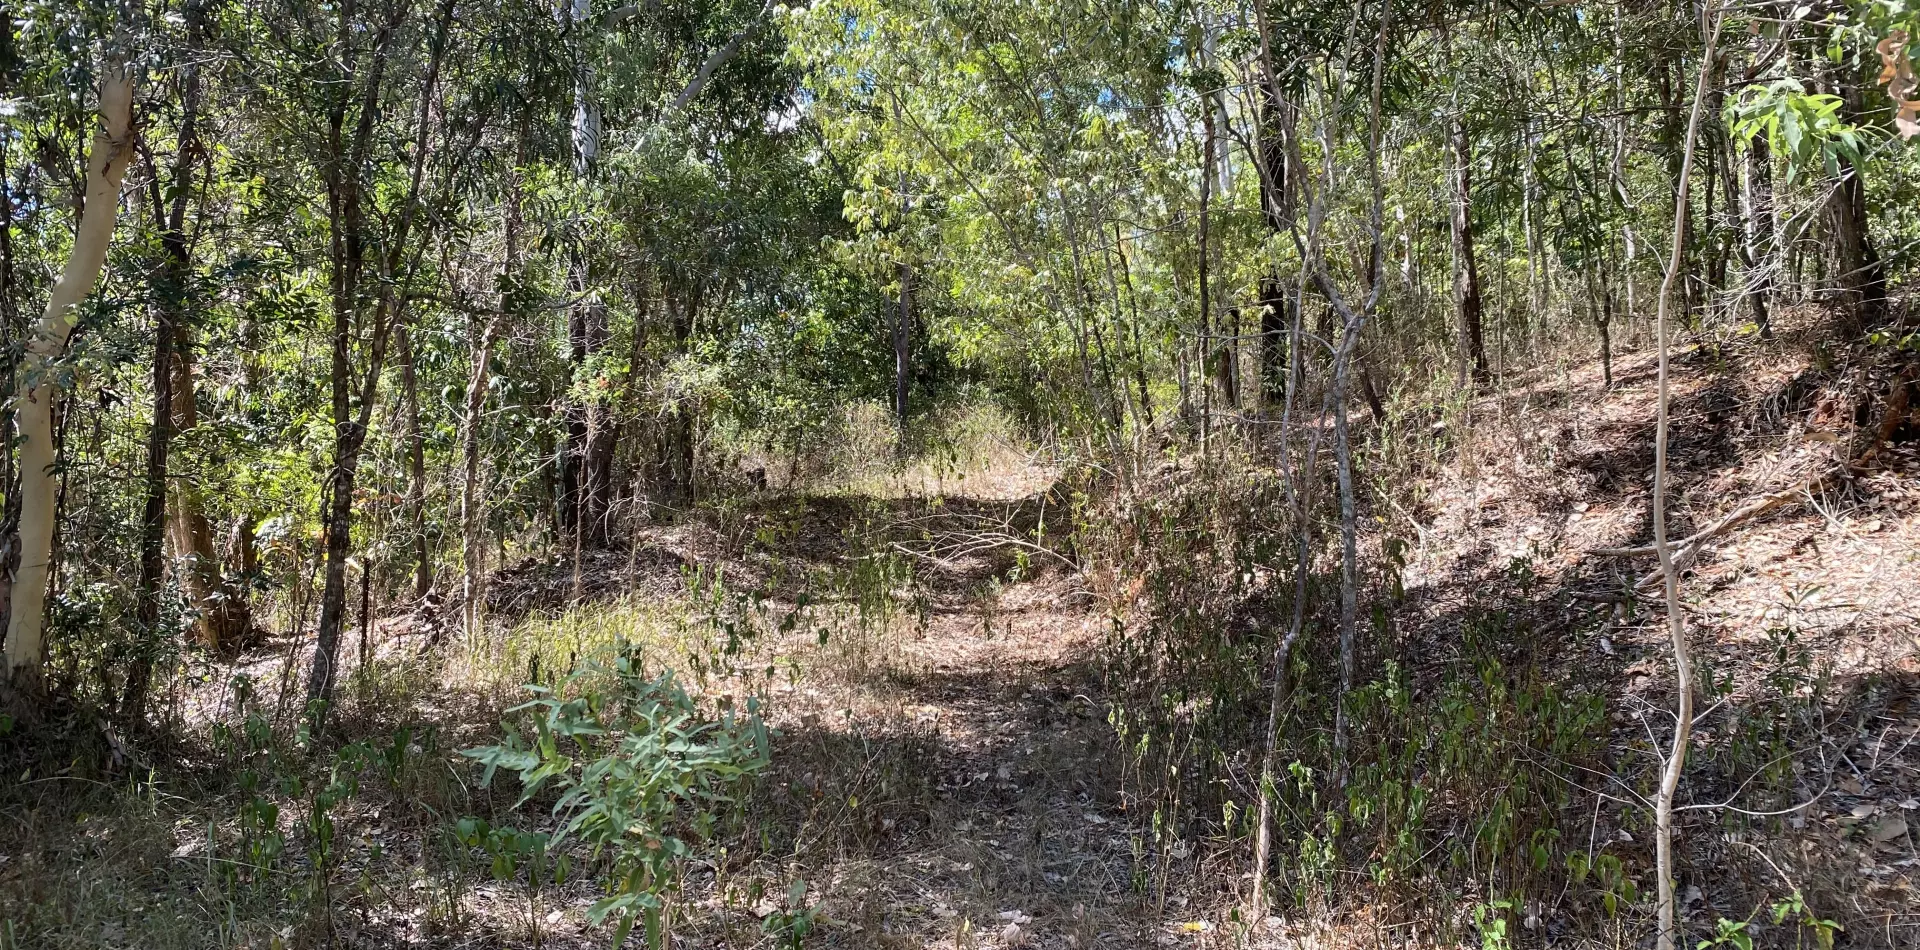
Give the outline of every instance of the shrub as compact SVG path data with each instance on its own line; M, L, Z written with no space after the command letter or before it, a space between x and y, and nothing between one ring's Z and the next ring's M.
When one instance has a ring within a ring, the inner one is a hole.
M615 947L622 943L637 920L644 922L649 947L660 947L663 900L681 865L712 835L726 805L735 800L739 785L768 765L768 734L756 701L749 700L745 716L725 709L717 719L707 718L670 672L649 676L637 648L621 643L610 669L594 663L569 677L558 690L529 685L536 698L508 712L522 715L530 736L508 723L502 743L463 752L486 766L481 784L489 784L497 768L516 772L523 786L518 808L550 788L559 792L551 810L560 824L548 847L556 854L576 837L591 847L593 857L610 862L609 893L588 911L593 924L616 918Z

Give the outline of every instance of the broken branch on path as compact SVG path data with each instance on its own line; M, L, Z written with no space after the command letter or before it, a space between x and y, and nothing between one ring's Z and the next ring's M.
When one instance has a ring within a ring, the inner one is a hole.
M1003 516L983 515L968 516L949 512L929 518L911 519L906 524L924 526L925 538L919 545L895 541L889 546L893 550L951 570L967 558L1007 547L1013 547L1050 556L1069 568L1076 570L1080 567L1073 559L1039 542L1028 539L1016 524L1012 512ZM970 522L973 527L961 528L949 527L955 518Z
M920 549L898 542L891 545L892 550L931 562L944 568L953 568L968 557L1009 546L1046 554L1053 557L1069 568L1079 568L1075 562L1050 548L999 531L967 535L952 543Z

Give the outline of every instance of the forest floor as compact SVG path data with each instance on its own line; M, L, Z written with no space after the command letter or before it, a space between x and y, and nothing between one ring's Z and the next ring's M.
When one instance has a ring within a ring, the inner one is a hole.
M1681 591L1696 670L1696 724L1675 833L1683 912L1697 935L1711 938L1716 920L1754 920L1749 932L1763 946L1809 946L1814 934L1769 925L1771 904L1796 889L1819 915L1843 925L1843 946L1920 946L1920 418L1906 424L1856 473L1845 464L1869 442L1856 433L1879 426L1886 385L1900 363L1832 351L1813 313L1802 312L1774 343L1748 338L1679 347L1673 360L1670 537L1681 540L1771 498L1774 503L1696 544ZM1556 681L1599 691L1613 724L1612 761L1652 763L1673 732L1673 667L1653 556L1595 553L1648 544L1658 365L1651 352L1617 358L1608 388L1596 363L1546 369L1473 407L1484 427L1471 450L1429 482L1412 520L1421 525L1405 578L1409 607L1400 621L1437 672L1462 635L1460 618L1490 606L1515 616L1528 636L1503 648ZM1646 791L1598 774L1567 776L1594 801L1590 837L1646 866L1653 862Z
M1014 543L1050 517L1052 472L1039 465L928 491L757 495L692 523L643 531L628 550L592 554L578 569L579 589L612 619L547 625L538 645L495 636L437 659L419 649L427 627L410 616L378 624L365 650L378 675L349 675L338 728L375 739L404 724L441 753L491 741L520 681L552 677L589 636L652 637L664 663L688 647L668 613L753 609L751 591L788 606L799 591L845 584L854 555L891 551L911 566L913 594L875 617L823 613L828 626L769 636L749 649L776 730L771 771L745 807L761 846L692 867L675 920L676 947L763 946L796 880L822 920L807 945L888 948L1423 945L1421 934L1383 929L1387 913L1242 921L1232 909L1244 884L1245 842L1155 841L1116 739L1098 663L1114 615L1072 569ZM1920 454L1910 440L1885 449L1870 474L1824 482L1703 545L1685 589L1705 685L1695 761L1682 802L1786 813L1763 820L1705 807L1681 813L1682 892L1691 931L1710 936L1716 918L1755 918L1762 945L1771 945L1759 904L1789 888L1844 927L1843 946L1920 946ZM449 872L434 829L461 812L514 822L512 789L475 789L462 769L422 770L339 811L341 852L319 917L290 899L303 865L291 836L281 871L215 871L242 839L231 747L202 738L140 751L102 730L118 770L106 775L32 773L0 801L0 947L583 947L604 945L608 933L585 922L597 888L579 877L539 896L464 865ZM1526 633L1500 649L1605 697L1617 757L1647 757L1665 741L1673 693L1661 618L1627 591L1652 558L1595 556L1592 549L1645 544L1654 398L1650 355L1624 354L1607 389L1596 364L1547 371L1475 404L1473 441L1386 512L1414 533L1397 624L1419 689L1446 675L1472 611L1506 610ZM1834 467L1834 442L1820 434L1854 425L1818 343L1790 335L1780 343L1689 350L1675 361L1676 537ZM1592 812L1589 846L1650 866L1650 835L1638 791L1574 775ZM1560 903L1529 908L1513 945L1633 945L1652 930L1640 905L1605 930ZM207 669L205 687L177 702L183 726L234 711L233 673L248 672L264 697L302 657L300 643L277 642L236 666ZM536 617L574 594L574 565L548 562L502 573L492 595L500 615ZM1740 718L1768 703L1801 703L1817 727L1746 750ZM1763 799L1748 784L1779 751L1790 765Z
M689 947L750 945L792 881L806 881L806 904L819 908L826 945L873 947L1151 946L1211 928L1191 887L1160 894L1145 886L1153 861L1140 815L1129 815L1123 771L1095 659L1108 622L1072 572L1040 554L1022 571L1011 547L980 539L1007 530L1024 536L1045 519L1053 471L1039 467L972 480L972 495L931 495L918 485L863 496L769 496L750 505L740 530L667 528L641 538L642 560L656 564L639 585L664 589L683 585L676 564L723 565L732 588L770 590L784 599L809 586L780 577L819 577L845 558L863 524L896 536L904 523L927 526L909 553L916 603L863 629L856 621L835 626L824 645L806 629L758 648L790 671L766 691L775 734L773 775L750 806L754 823L782 828L783 854L725 870L728 880L761 883L760 896L746 896L751 885L722 883L720 867L697 870L687 884L691 899L678 940ZM518 578L510 602L549 603L571 582L570 571L551 564ZM584 894L568 917L584 946L599 938L576 913L591 897ZM602 573L621 573L624 553L606 556ZM515 908L507 897L499 928L510 932ZM609 593L630 591L633 581L604 581Z

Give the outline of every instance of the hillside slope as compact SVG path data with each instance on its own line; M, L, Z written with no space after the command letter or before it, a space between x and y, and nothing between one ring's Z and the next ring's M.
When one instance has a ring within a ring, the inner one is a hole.
M1902 384L1900 362L1868 351L1840 360L1810 327L1776 342L1683 348L1674 357L1671 468L1677 493L1669 519L1676 540L1739 518L1697 545L1681 589L1699 675L1691 766L1679 794L1680 887L1694 934L1711 934L1717 918L1755 919L1754 933L1766 931L1767 907L1797 888L1816 912L1843 924L1852 946L1912 946L1920 935L1920 545L1920 420L1887 416L1888 391ZM1616 360L1614 386L1606 389L1596 364L1539 373L1530 385L1484 400L1472 413L1487 420L1461 459L1436 480L1416 519L1421 537L1408 568L1411 628L1434 657L1458 640L1457 609L1493 588L1509 592L1506 608L1526 617L1534 640L1523 647L1566 679L1600 691L1612 716L1615 775L1567 775L1592 794L1594 840L1651 866L1646 784L1633 784L1671 737L1674 675L1656 586L1641 583L1658 568L1652 555L1595 553L1647 545L1657 362L1651 353ZM1763 945L1791 945L1810 936L1777 930ZM1867 465L1847 466L1870 447Z

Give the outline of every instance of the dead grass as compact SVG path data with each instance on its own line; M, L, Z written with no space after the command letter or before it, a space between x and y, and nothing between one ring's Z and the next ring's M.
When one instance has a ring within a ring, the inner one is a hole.
M806 945L855 948L1436 947L1474 938L1472 894L1448 867L1398 891L1341 882L1260 920L1242 916L1243 839L1161 834L1116 742L1096 661L1113 619L1084 576L1045 556L1022 559L987 528L1022 536L1047 515L1058 470L1025 450L979 438L942 461L848 469L799 491L734 500L686 523L637 531L627 550L593 552L581 566L585 602L571 604L573 564L528 562L495 579L491 632L432 651L410 617L385 620L350 655L337 741L411 735L407 764L393 780L371 781L337 815L341 860L323 897L300 890L313 869L292 826L311 791L273 790L290 852L273 870L230 879L241 835L239 776L277 756L315 775L291 739L304 644L284 641L207 675L177 702L175 745L131 743L96 724L71 725L107 754L76 763L36 760L0 794L0 947L529 947L537 919L544 947L603 946L584 913L598 895L590 873L530 898L447 844L445 825L465 813L516 822L511 788L480 789L457 749L488 741L525 681L555 683L620 640L640 643L714 702L766 698L775 759L722 837L727 850L690 865L672 925L678 947L775 946L765 927L797 880L824 918ZM1695 637L1719 685L1704 717L1690 803L1764 810L1813 799L1806 809L1764 818L1704 809L1683 813L1686 915L1696 935L1801 888L1816 912L1843 922L1850 947L1904 947L1919 942L1920 650L1920 497L1910 445L1875 472L1781 509L1714 542L1686 582ZM1641 566L1591 556L1592 548L1642 543L1652 407L1648 355L1621 354L1610 391L1593 365L1570 365L1464 408L1443 437L1458 455L1379 512L1412 542L1401 630L1419 689L1448 677L1469 608L1509 611L1529 640L1502 645L1545 673L1605 692L1619 780L1632 786L1669 699L1660 633L1645 607L1619 593ZM1804 438L1842 382L1821 368L1811 335L1681 359L1675 451L1682 525L1698 525L1831 462L1829 443ZM1641 905L1609 918L1568 899L1518 913L1513 946L1624 947L1651 931ZM1593 848L1648 866L1633 796L1590 775L1608 794L1586 796ZM1777 780L1749 783L1773 752L1741 747L1743 730L1783 702L1804 715ZM269 724L271 740L241 753L214 728L237 728L251 709ZM1776 682L1790 630L1798 679ZM1793 946L1790 928L1760 929L1761 944Z

